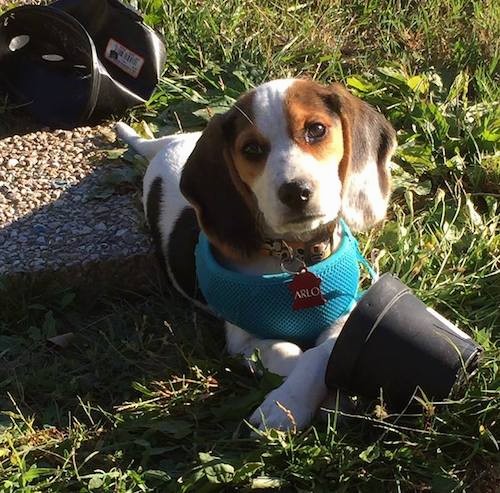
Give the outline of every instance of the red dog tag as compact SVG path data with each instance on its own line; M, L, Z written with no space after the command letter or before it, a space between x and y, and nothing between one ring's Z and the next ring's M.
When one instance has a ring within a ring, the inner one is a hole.
M301 271L296 274L289 287L293 297L293 310L299 310L322 305L326 303L326 301L321 291L320 285L321 283L321 279L309 271L305 267Z

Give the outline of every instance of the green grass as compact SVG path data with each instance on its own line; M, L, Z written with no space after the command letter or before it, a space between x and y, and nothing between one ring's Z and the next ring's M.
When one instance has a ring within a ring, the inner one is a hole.
M313 426L296 436L271 430L256 440L248 437L242 422L279 379L268 373L261 379L248 374L237 361L225 356L221 325L198 314L170 288L155 281L139 294L98 288L94 293L76 291L46 279L29 283L0 282L0 492L70 491L171 491L194 492L268 490L314 492L377 491L493 492L500 479L498 459L500 255L500 156L498 144L500 132L498 58L500 11L498 2L454 0L388 1L244 1L144 0L137 3L166 38L168 65L158 89L145 109L135 110L129 119L163 130L201 127L209 116L228 107L242 91L272 77L305 75L326 82L337 80L384 112L398 131L399 148L395 158L393 199L386 224L359 239L381 270L394 272L426 302L472 335L486 348L480 369L467 385L466 396L446 403L426 404L417 416L385 416L379 407L357 408L351 416L330 413L327 420L316 419ZM52 347L46 339L69 332L76 334L68 348Z

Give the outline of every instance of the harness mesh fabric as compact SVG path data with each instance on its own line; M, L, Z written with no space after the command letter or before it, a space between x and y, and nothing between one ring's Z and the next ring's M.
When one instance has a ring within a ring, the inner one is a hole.
M292 310L293 296L287 285L294 279L294 274L284 273L254 276L229 270L219 264L214 257L207 237L201 232L196 250L196 267L199 286L208 304L215 314L260 338L274 338L300 342L310 342L315 340L321 333L349 310L357 299L360 274L359 261L366 262L359 250L357 242L350 232L346 224L342 222L342 238L336 253L307 269L321 279L321 290L326 301L324 305L298 310Z

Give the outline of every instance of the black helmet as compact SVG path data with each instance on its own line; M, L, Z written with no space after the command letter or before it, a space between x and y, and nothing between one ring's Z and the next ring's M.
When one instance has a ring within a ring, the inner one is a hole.
M156 85L165 61L165 49L159 36L150 28L143 23L141 16L117 0L60 0L48 6L22 6L8 11L0 17L0 78L9 92L39 120L48 124L69 126L98 120L112 114L119 114L127 108L143 103L150 97Z

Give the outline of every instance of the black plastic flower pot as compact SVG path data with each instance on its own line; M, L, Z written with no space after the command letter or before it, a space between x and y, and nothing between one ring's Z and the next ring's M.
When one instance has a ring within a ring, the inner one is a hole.
M381 397L388 408L394 411L410 408L417 403L412 397L417 396L436 401L445 399L464 382L477 367L481 349L470 337L415 297L407 286L390 274L384 274L363 296L351 313L338 337L330 357L325 377L326 384L330 389L339 388L350 394L370 398Z
M165 61L165 49L158 35L143 23L140 16L117 0L60 0L48 6L22 6L8 11L0 17L0 79L15 101L24 107L43 123L66 127L97 121L111 115L120 115L125 109L144 103L150 96L155 88Z

